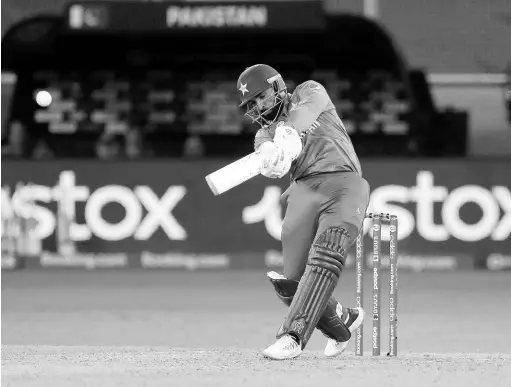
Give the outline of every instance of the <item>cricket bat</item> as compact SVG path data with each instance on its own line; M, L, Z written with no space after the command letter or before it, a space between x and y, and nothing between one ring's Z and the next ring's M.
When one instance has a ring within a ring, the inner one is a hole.
M262 163L261 157L255 152L253 152L244 157L233 162L210 174L205 177L207 183L215 196L219 195L235 187L260 174Z

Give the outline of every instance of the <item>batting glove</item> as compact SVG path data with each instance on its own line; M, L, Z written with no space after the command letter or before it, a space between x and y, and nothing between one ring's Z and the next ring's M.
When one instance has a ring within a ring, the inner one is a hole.
M262 159L261 175L270 178L280 178L286 175L290 169L292 161L283 148L276 146L274 142L271 141L267 141L260 146L258 152Z
M287 157L294 161L298 156L301 152L303 147L301 139L297 131L291 126L281 125L276 128L273 142L286 153Z

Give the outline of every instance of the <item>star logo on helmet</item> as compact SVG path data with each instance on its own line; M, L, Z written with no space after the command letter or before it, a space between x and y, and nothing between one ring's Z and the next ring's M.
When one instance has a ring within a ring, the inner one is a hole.
M239 89L242 93L243 96L246 93L248 93L247 84L245 83L246 84L241 83L241 85Z

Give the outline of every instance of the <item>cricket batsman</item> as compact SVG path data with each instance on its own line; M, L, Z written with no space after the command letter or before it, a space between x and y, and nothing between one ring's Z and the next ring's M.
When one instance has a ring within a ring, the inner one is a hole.
M362 226L369 199L370 189L368 183L362 177L361 167L351 141L331 99L322 85L311 80L298 85L292 94L288 93L283 77L273 68L264 64L257 64L244 70L238 79L237 87L241 101L240 108L246 109L246 115L261 126L255 136L255 150L263 159L262 175L271 178L281 178L290 172L291 185L280 198L285 211L281 238L284 264L283 275L273 272L267 274L279 298L290 308L277 334L277 341L262 352L265 357L277 360L297 358L306 346L315 328L321 331L328 339L324 355L331 357L339 355L347 346L352 333L362 324L364 317L362 308L345 308L333 298L333 293L344 267L348 249L355 240Z

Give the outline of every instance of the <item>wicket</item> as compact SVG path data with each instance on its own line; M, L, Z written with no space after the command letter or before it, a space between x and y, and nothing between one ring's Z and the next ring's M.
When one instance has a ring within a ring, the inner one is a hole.
M373 323L372 332L372 356L381 356L381 341L380 328L381 304L380 300L381 292L381 229L382 221L389 222L390 226L389 241L389 328L389 350L386 356L397 356L397 321L398 271L397 267L398 251L398 221L397 216L389 214L379 214L367 213L364 219L372 219L373 240L372 257L372 261L373 265L372 270L373 277L372 308ZM363 287L364 273L364 257L363 226L356 240L356 257L355 261L356 273L356 307L363 307L363 303L364 291ZM363 356L363 325L356 330L355 353L358 356Z

